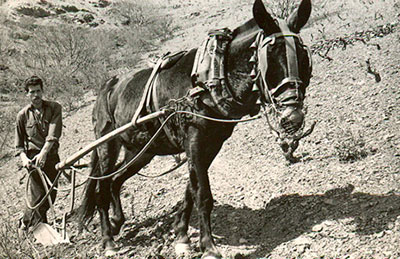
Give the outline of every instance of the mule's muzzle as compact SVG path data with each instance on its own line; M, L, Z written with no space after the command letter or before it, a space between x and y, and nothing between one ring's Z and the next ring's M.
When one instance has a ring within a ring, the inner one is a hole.
M283 111L280 116L280 127L286 135L292 135L296 133L302 126L304 121L304 115L303 111L299 108L295 106L287 106Z
M311 126L308 130L304 130L305 122L305 114L299 106L286 106L280 113L278 116L278 120L277 127L273 127L269 122L270 127L275 134L277 138L278 143L280 146L286 159L292 163L296 162L297 160L293 155L298 146L301 139L311 134L315 126L316 122L313 122Z
M278 142L283 152L284 156L289 162L293 163L297 162L297 160L293 155L294 151L297 149L299 142L299 140L297 140L290 138L285 138L281 139L278 139Z

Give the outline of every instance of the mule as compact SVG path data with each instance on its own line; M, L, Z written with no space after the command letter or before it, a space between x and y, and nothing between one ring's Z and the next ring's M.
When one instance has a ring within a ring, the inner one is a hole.
M213 201L208 174L208 169L224 143L231 135L236 123L226 123L198 116L205 116L217 119L239 119L247 115L257 114L262 106L272 107L268 123L277 136L285 156L290 160L299 140L310 132L303 132L305 118L303 107L303 101L311 76L311 55L298 34L309 18L311 11L311 0L303 0L295 11L285 20L275 20L267 11L261 0L255 0L253 7L253 18L232 31L218 31L210 35L218 40L212 41L213 47L207 45L185 52L172 63L158 70L153 82L157 87L150 94L156 101L145 103L150 110L141 107L143 93L155 69L151 68L111 78L100 88L93 112L94 135L98 138L129 122L132 118L144 116L158 107L167 107L166 110L178 110L190 112L177 114L165 124L165 128L144 153L128 164L138 153L161 125L162 120L155 120L133 127L94 150L91 159L91 176L106 176L122 166L116 163L121 149L126 150L123 164L128 165L126 170L103 180L90 179L87 183L82 204L80 208L80 219L83 226L91 220L96 210L100 213L102 243L107 255L115 253L117 249L113 236L118 234L125 220L121 206L120 195L121 187L126 180L136 174L157 155L171 155L185 152L188 164L189 178L181 207L177 213L173 226L176 236L175 248L178 254L184 254L189 252L188 226L193 206L197 208L199 218L200 234L199 245L204 258L222 258L212 235L210 217L213 207ZM217 50L210 57L207 51L201 52L202 48ZM208 67L200 62L209 59ZM109 212L110 206L113 211L111 218Z

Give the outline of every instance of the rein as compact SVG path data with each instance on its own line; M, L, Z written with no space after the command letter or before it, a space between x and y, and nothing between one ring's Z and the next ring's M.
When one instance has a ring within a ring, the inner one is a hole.
M41 206L46 200L47 199L49 199L50 205L52 205L52 202L50 196L51 191L53 191L58 180L62 173L61 169L56 176L54 181L53 184L51 184L50 188L47 187L47 183L45 178L44 175L45 175L43 171L38 167L34 167L34 169L29 171L29 173L26 185L26 193L28 193L29 184L30 180L30 177L35 171L36 170L40 177L44 186L46 193L42 200L35 205L31 207L30 203L27 198L27 194L25 197L25 201L28 208L32 210L35 210Z
M140 158L148 149L162 131L165 126L170 119L174 116L178 114L186 114L194 116L211 121L223 123L239 123L251 121L259 119L262 117L262 113L257 115L246 119L220 119L207 116L195 113L189 111L177 110L179 111L174 111L170 114L168 116L161 125L151 138L135 157L134 157L126 164L113 173L103 176L95 177L97 176L88 176L89 179L96 180L103 180L114 176L124 171L128 168ZM137 173L138 175L149 178L155 178L163 176L177 169L181 166L187 162L187 158L185 158L172 168L161 174L154 176L150 176L139 173Z
M256 39L250 47L255 52L250 61L253 65L253 69L250 75L255 83L255 88L259 88L257 82L261 75L262 80L261 89L265 98L269 100L276 111L278 111L277 106L284 105L288 103L278 101L273 97L282 87L288 83L295 83L296 87L296 101L298 101L299 95L298 87L302 82L298 75L297 59L296 48L294 38L298 38L302 42L300 36L289 31L285 22L280 21L281 32L273 34L265 38L262 31L259 32ZM208 37L197 51L192 72L192 80L194 87L188 94L192 98L207 90L211 92L217 87L222 87L230 95L226 98L237 104L242 105L239 101L235 100L228 86L227 88L224 67L224 61L225 51L229 42L233 39L230 29L224 29L211 31L208 35ZM265 76L268 68L267 47L274 44L276 39L281 37L285 38L286 45L289 75L282 80L277 86L270 91L268 88L268 82ZM140 151L140 152L127 163L116 171L108 175L96 177L97 176L88 176L88 179L97 180L103 180L114 176L124 171L143 155L161 132L171 118L178 114L185 114L194 116L211 121L223 123L240 123L259 119L263 116L261 114L245 119L220 119L182 110L172 110L168 117L162 121L161 125L149 141ZM42 205L49 196L60 176L62 171L60 170L43 199L36 206L31 206L26 198L27 207L31 209L36 209ZM162 63L165 59L165 55L157 63L145 88L150 89L151 84ZM171 169L157 176L148 176L137 172L137 174L145 177L152 178L163 176L173 171L183 165L188 160L185 158ZM139 107L143 107L149 95L149 90L146 90L143 98ZM46 180L42 174L41 169L37 167L40 177L47 188ZM138 109L135 114L132 120L136 122L142 109ZM214 103L218 104L217 96L211 94L214 100ZM189 97L184 97L178 100L172 100L176 103ZM264 113L269 123L268 117L266 111ZM168 108L161 108L161 110L168 110ZM264 107L266 99L261 106ZM311 66L311 57L310 60L310 68ZM28 177L27 186L29 182Z
M303 83L299 76L298 69L296 47L294 38L298 38L301 44L302 41L299 35L291 32L288 28L286 22L280 20L279 25L282 31L265 37L262 31L257 34L256 39L250 47L255 52L249 62L253 64L253 69L250 75L254 83L254 89L261 88L262 94L261 107L264 107L268 100L277 113L279 106L293 104L292 98L296 97L294 104L298 103L300 98L299 89L299 85ZM207 91L210 93L214 104L223 115L227 115L228 111L219 105L221 100L227 101L236 105L244 105L236 100L226 83L224 64L225 53L228 45L232 40L232 33L229 29L225 28L220 30L214 30L209 32L208 37L203 43L196 53L195 59L191 76L192 78L193 87L189 93L189 98L195 98ZM220 119L207 116L188 111L180 110L176 110L166 107L164 107L159 110L172 111L167 118L163 119L161 125L148 142L129 162L111 174L97 177L88 175L88 179L97 180L103 180L114 176L126 170L143 155L161 132L172 117L178 114L185 114L211 121L223 123L240 123L260 119L264 113L267 118L268 124L271 126L268 119L267 112L245 119ZM268 69L268 63L267 50L268 46L274 44L277 38L285 38L286 53L288 68L288 75L275 87L270 91L268 81L265 77ZM136 123L140 113L152 94L151 88L154 78L159 71L168 54L166 54L157 62L145 87L145 93L137 110L132 119L132 121ZM282 100L277 100L275 96L283 86L289 83L294 83L296 87L296 92L294 97L292 92ZM26 198L27 207L31 209L36 209L42 205L49 196L60 176L62 171L60 170L43 199L36 206L31 206ZM183 165L188 160L185 158L168 171L156 176L150 176L139 173L136 174L150 178L155 178L168 174ZM39 168L37 169L44 184L47 187L45 178ZM170 100L176 103L188 98L187 96L176 100ZM223 88L217 91L223 92L223 96L215 94L217 88ZM310 62L309 66L312 67L311 58L311 53L307 47ZM262 83L257 85L257 83L261 77ZM29 182L28 177L27 186Z

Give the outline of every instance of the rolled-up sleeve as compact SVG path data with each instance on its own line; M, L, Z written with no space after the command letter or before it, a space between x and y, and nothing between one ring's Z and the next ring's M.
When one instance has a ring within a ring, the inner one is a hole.
M15 156L17 156L21 154L21 153L25 151L25 137L26 135L25 130L24 113L20 112L17 116L15 128Z
M53 107L53 113L50 121L49 122L49 127L48 134L46 138L46 141L51 142L58 142L60 137L61 137L62 131L62 108L60 104L56 103L55 103Z

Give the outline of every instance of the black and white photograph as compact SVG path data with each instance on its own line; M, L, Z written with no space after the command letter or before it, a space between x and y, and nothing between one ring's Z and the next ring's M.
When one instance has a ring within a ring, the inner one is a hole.
M0 259L335 259L398 259L400 255L400 1L394 0L0 0Z

